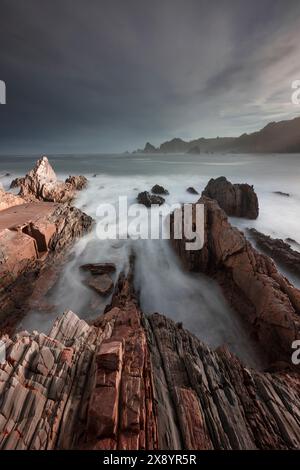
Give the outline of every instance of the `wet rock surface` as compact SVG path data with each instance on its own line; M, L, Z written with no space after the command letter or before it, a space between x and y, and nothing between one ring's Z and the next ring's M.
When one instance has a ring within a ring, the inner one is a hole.
M157 184L152 187L151 191L153 194L162 195L169 195L169 191L164 188L163 186Z
M202 195L216 200L228 216L245 217L251 219L257 219L259 212L258 199L253 187L247 184L233 184L224 177L220 177L216 179L211 179L202 193Z
M69 311L56 321L49 335L23 332L12 338L2 337L6 345L6 362L0 365L0 449L99 449L103 450L172 449L297 449L300 445L300 421L299 374L293 371L263 373L247 368L223 346L214 352L186 330L160 314L145 317L140 310L132 286L132 273L127 277L121 275L111 304L106 312L91 326Z
M190 251L186 250L186 239L173 239L172 244L188 270L202 272L216 278L221 286L229 302L253 328L253 334L265 351L271 361L286 361L290 364L291 345L294 340L300 337L300 291L293 286L286 278L279 273L273 261L267 256L256 251L246 239L244 234L230 224L226 215L215 200L203 197L198 201L205 205L205 217L204 244L201 250ZM174 224L174 217L171 217L171 223Z
M153 205L160 205L164 204L165 200L164 198L158 195L154 195L148 192L149 191L145 191L140 193L139 193L137 197L137 202L140 204L144 205L148 208L149 208Z
M199 193L194 187L188 187L186 191L191 194L196 195L200 194Z
M103 274L112 273L116 271L116 265L113 263L90 263L82 265L81 264L80 268L85 271L88 271L95 275L99 274Z
M248 229L249 234L253 237L259 248L263 250L276 261L288 268L288 270L297 274L300 275L300 252L293 250L289 244L280 239L275 239L271 237L260 232L253 228ZM297 244L292 239L291 242Z
M54 264L73 242L89 230L92 224L92 219L78 209L65 204L38 202L33 202L9 208L0 212L0 310L1 330L11 327L11 322L16 321L16 317L21 316L26 304L26 298L31 295L37 280L40 276L46 275L47 268Z
M91 279L87 281L87 285L98 293L99 295L104 296L108 295L113 289L114 285L114 284L112 280L108 274L103 274L99 275L94 275Z

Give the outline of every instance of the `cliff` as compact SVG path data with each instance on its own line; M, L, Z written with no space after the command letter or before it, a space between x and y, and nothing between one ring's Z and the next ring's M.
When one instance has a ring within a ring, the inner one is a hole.
M244 134L238 137L199 138L189 141L185 141L179 138L175 138L169 141L163 143L157 148L152 147L152 153L203 153L231 152L236 153L300 153L300 118L295 118L291 120L270 123L260 130L249 134Z

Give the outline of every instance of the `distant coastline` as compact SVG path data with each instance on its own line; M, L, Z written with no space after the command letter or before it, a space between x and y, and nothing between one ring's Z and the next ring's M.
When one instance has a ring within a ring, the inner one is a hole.
M157 148L148 141L143 149L138 149L132 153L142 153L151 154L156 153L160 154L175 153L185 153L192 154L224 152L229 153L296 153L300 152L300 117L294 119L270 123L260 130L249 134L245 133L238 137L230 137L202 138L186 141L177 137L169 141L164 142Z

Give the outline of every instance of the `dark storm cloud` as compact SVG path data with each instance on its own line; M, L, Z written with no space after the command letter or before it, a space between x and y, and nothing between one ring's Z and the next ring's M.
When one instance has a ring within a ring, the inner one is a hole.
M298 1L261 0L249 2L245 0L210 1L192 0L88 0L0 0L0 79L5 80L7 87L7 105L0 107L0 152L79 152L116 151L135 148L148 140L156 143L176 135L186 138L218 135L234 135L256 128L270 120L290 117L299 111L292 106L290 100L291 81L300 77L300 69L298 64L300 31Z

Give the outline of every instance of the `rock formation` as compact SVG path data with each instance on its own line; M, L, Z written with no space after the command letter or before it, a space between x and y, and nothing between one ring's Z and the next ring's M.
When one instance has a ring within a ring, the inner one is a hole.
M267 253L273 259L288 268L288 270L300 275L300 252L292 249L289 244L280 239L274 239L271 237L260 232L253 228L247 230L251 236L255 241L258 247Z
M169 195L168 189L167 191L163 186L157 184L152 187L151 191L153 194L162 195Z
M155 153L156 151L156 149L151 143L147 142L143 151L145 153Z
M10 193L7 192L6 193L1 184L0 185L0 211L4 210L13 206L20 205L25 203L25 200L20 197Z
M83 176L71 176L64 182L58 180L56 175L48 160L48 158L44 156L39 160L37 162L33 170L32 170L23 178L17 178L11 183L11 187L20 187L20 191L19 195L28 201L37 200L49 202L62 202L60 203L70 202L75 198L77 190L83 189L87 184L87 179Z
M279 191L274 191L274 195L275 194L286 197L290 197L290 194L285 192Z
M91 326L69 311L56 321L49 335L23 332L11 338L7 336L1 338L6 346L6 361L0 365L0 449L77 449L118 450L157 449L165 450L250 449L300 449L300 421L299 374L292 371L266 373L255 371L246 367L224 347L213 351L179 325L157 313L146 318L138 307L132 286L132 272L127 278L121 275L110 308Z
M108 274L102 274L98 275L95 275L90 279L87 281L87 285L97 292L99 295L104 296L108 295L113 289L114 285L113 281L112 280Z
M197 190L196 189L192 187L188 187L186 191L191 194L196 195L198 195L199 194Z
M92 219L78 209L65 204L38 202L33 202L11 207L0 212L0 315L2 322L1 327L14 319L13 312L22 310L26 299L31 293L36 279L49 264L54 263L58 256L65 251L76 238L83 235L91 227Z
M144 205L149 208L153 205L160 205L164 204L165 200L164 198L158 195L153 195L148 192L149 191L145 191L138 194L137 199L138 203Z
M251 219L257 219L259 211L258 203L258 199L253 187L247 184L233 184L224 177L220 177L216 179L211 179L202 193L202 195L216 200L228 216L245 217Z
M242 232L230 224L225 213L219 206L217 201L203 197L197 202L205 204L205 236L204 245L201 250L189 251L185 249L186 238L172 240L173 246L189 270L206 273L216 278L222 287L229 302L253 328L253 333L267 354L271 361L285 361L290 362L291 350L291 345L294 340L300 338L300 291L293 286L286 278L279 273L274 263L268 256L258 253L246 239ZM172 229L173 234L174 214L171 218Z
M91 273L96 275L103 274L112 273L116 271L116 265L113 263L88 263L90 264L85 264L81 266L82 270L91 272Z

